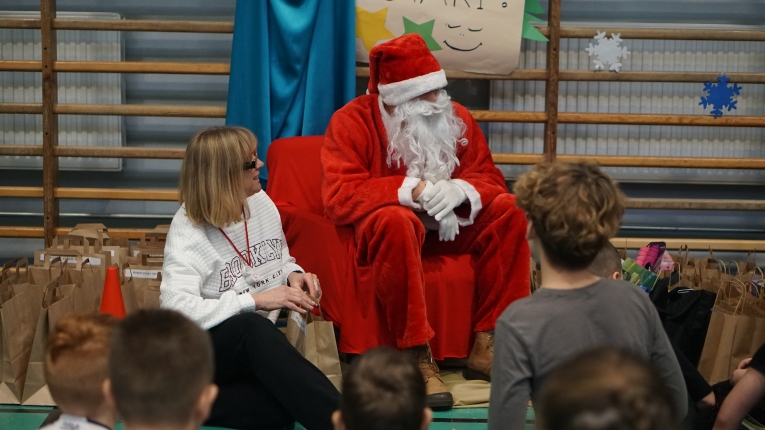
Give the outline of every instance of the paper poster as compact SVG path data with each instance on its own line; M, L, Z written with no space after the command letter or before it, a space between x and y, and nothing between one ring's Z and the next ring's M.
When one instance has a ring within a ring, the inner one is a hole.
M405 34L419 33L444 69L493 74L510 74L518 65L524 14L525 0L356 0L356 60L368 64L369 50L376 45Z

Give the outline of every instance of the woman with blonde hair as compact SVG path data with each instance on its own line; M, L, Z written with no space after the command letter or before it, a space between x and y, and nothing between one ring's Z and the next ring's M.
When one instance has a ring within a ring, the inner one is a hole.
M315 275L304 272L290 255L276 207L260 186L258 173L263 164L257 157L257 140L249 130L239 127L214 127L201 130L190 141L182 165L179 192L181 206L172 221L167 240L161 288L161 306L185 314L210 333L215 355L215 382L221 389L207 424L232 428L275 428L297 421L309 429L332 428L331 415L336 408L339 394L329 380L291 345L273 323L282 307L302 313L312 310L321 294L320 283Z

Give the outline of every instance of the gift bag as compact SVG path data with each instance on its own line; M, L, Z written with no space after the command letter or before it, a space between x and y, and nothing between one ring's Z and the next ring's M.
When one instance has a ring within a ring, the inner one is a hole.
M321 309L319 305L319 316L309 312L302 314L294 311L290 312L287 326L286 335L291 344L310 362L323 372L338 390L341 390L342 382L342 374L333 324L321 317Z
M67 235L61 235L57 237L53 247L41 250L35 252L35 257L36 265L45 265L46 259L51 260L58 256L65 262L69 260L75 260L75 256L81 256L88 259L90 263L98 272L102 284L105 279L105 268L111 265L111 257L110 253L103 250L97 241L92 247L86 238Z
M128 265L124 263L121 267L120 273L121 277L121 290L123 297L123 302L125 307L126 315L128 315L138 310L139 308L136 295L134 281Z
M139 265L128 265L128 268L123 270L124 277L131 278L135 297L138 308L158 308L159 306L161 277L162 265L155 262L150 262L147 255L140 254L143 264Z
M3 265L2 272L0 275L0 283L6 282L16 284L24 283L28 282L28 269L29 263L27 258L20 259L16 259L10 260ZM23 272L20 270L23 268Z
M744 308L747 296L744 285L734 280L721 288L714 306L698 368L700 373L712 384L729 379L731 375L741 360L751 357L765 342L765 318L751 316L744 313ZM730 306L735 300L737 305Z
M119 239L111 238L108 233L106 227L102 224L77 224L72 231L69 232L69 236L75 236L84 238L91 246L95 246L103 253L108 253L110 256L111 264L120 266L127 262L127 258L130 254L130 247L129 240L124 238Z
M42 292L41 287L33 284L16 284L13 289L13 294L11 298L3 303L0 309L0 330L2 337L2 378L0 382L0 403L20 404L28 366L32 350L32 346L37 324L41 310Z
M71 299L71 295L76 285L68 284L62 285L65 275L58 279L53 280L45 287L32 344L26 376L23 387L21 405L53 406L56 404L48 390L44 372L45 352L50 332L58 321L64 316L74 313L74 304Z

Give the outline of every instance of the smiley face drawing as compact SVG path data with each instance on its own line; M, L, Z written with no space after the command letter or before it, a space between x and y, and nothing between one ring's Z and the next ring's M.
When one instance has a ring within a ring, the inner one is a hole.
M374 34L379 40L357 39L357 61L368 62L368 47L390 40L391 35L396 36L413 33L419 33L444 69L483 73L509 74L518 66L525 0L414 0L393 2L386 0L356 0L358 15L365 18L357 21L357 34ZM376 32L358 31L363 25ZM380 18L372 26L372 17Z

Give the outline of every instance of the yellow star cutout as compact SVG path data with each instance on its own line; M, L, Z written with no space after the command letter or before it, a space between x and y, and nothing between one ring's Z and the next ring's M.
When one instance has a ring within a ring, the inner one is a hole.
M372 13L362 8L357 7L356 34L362 41L368 53L379 40L390 39L395 38L395 35L390 32L385 26L387 16L388 8L384 8L376 12Z

